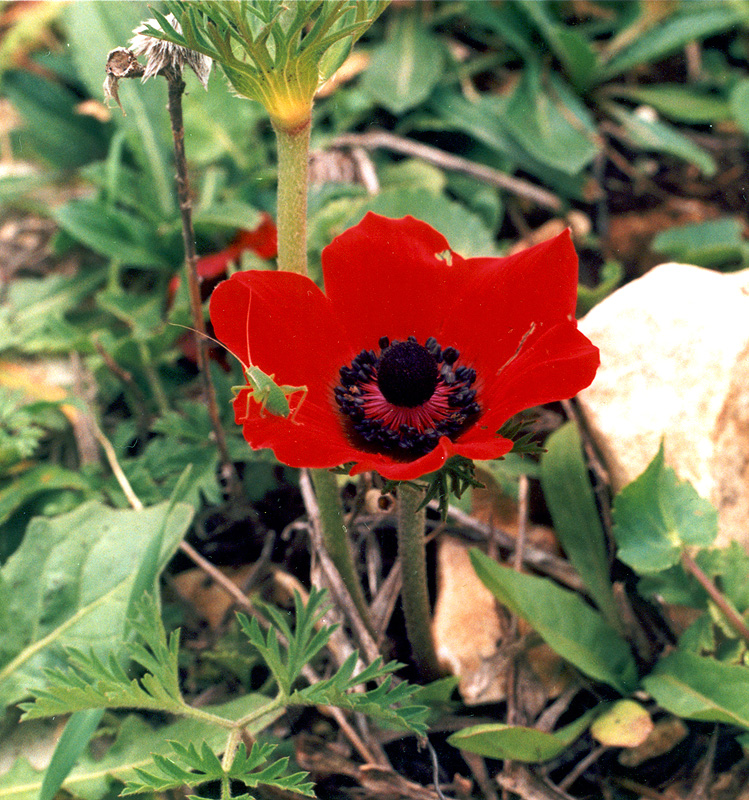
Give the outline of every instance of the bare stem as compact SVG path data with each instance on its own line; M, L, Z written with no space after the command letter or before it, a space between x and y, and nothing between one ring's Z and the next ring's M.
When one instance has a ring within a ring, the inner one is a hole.
M709 577L704 572L685 548L681 555L682 565L686 571L694 577L706 591L710 598L725 616L727 621L744 640L749 642L749 629L741 616L732 606Z
M427 586L425 532L425 509L417 510L423 497L417 489L406 483L401 483L398 489L399 500L398 517L398 551L402 567L402 598L407 634L416 664L423 679L429 681L441 677L431 630L431 616Z
M192 204L185 152L182 101L185 85L182 75L167 69L164 73L168 86L168 108L172 131L175 157L177 195L181 218L186 267L197 356L202 385L222 465L222 472L230 493L236 496L240 491L240 485L234 465L229 455L225 436L220 417L215 390L211 381L205 335L206 331L203 313L197 265L197 257L192 219Z

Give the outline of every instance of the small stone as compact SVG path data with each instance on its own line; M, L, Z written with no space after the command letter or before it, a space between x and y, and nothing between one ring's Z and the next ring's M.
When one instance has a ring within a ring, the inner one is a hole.
M580 323L580 330L601 349L601 366L594 382L578 396L588 424L609 470L615 492L642 473L656 453L663 437L667 463L719 509L719 546L736 540L749 549L749 270L726 274L693 266L670 263L659 266L618 290L591 310Z

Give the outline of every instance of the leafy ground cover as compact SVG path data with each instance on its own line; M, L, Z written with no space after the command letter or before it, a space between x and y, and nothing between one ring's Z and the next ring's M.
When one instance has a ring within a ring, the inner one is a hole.
M309 476L248 447L232 415L233 388L244 383L243 369L218 346L211 348L208 375L221 415L221 441L206 405L192 326L164 81L120 81L118 107L102 103L103 64L152 12L141 2L16 3L0 6L0 423L0 798L115 797L121 792L176 799L188 783L204 797L345 797L740 797L746 790L749 709L747 555L739 546L715 549L716 512L657 457L643 475L614 498L570 402L540 411L523 443L532 453L478 465L485 489L437 497L427 510L431 593L436 544L445 533L477 546L469 557L478 576L506 610L494 669L507 675L505 696L469 707L452 677L425 683L413 660L398 599L402 579L395 544L394 488L372 473L338 480L376 629L368 631L320 544L319 513ZM749 11L741 2L450 2L394 3L375 22L315 101L309 196L309 269L319 282L321 249L371 211L395 218L411 213L436 228L464 256L503 255L571 228L581 261L580 315L620 285L668 258L728 271L745 267ZM276 155L273 131L261 105L232 96L218 73L204 87L188 72L183 117L203 304L218 281L237 269L275 269ZM539 678L531 654L542 639L567 666L556 690ZM544 551L518 534L535 522L552 523L562 550ZM20 740L29 729L31 738L58 744L51 761ZM501 518L480 515L487 502L512 511ZM63 733L41 720L63 721Z

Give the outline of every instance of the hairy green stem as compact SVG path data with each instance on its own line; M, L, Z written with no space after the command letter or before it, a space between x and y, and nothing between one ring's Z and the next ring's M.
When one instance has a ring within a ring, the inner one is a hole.
M311 119L302 125L291 130L275 125L278 149L278 190L277 213L278 247L278 270L295 272L303 275L307 275L307 203L309 146Z
M338 485L334 474L324 469L310 469L309 473L314 487L320 515L320 526L324 546L340 575L368 631L374 636L374 631L370 616L369 608L364 595L343 518L343 512Z
M278 199L277 203L278 263L279 270L307 275L307 203L309 143L311 119L290 130L275 123L278 149ZM368 630L373 634L373 628L343 520L343 512L335 476L327 470L311 468L310 473L317 497L320 514L320 524L324 546L340 574Z
M407 634L419 672L424 680L434 680L441 676L431 631L431 617L427 585L425 533L425 508L418 510L423 496L419 490L408 484L402 482L398 488L398 551L401 562L402 578L402 600Z

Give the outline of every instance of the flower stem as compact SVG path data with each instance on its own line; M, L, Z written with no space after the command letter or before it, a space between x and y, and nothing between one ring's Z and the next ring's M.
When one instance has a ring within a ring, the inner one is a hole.
M402 579L402 598L407 634L419 672L424 680L434 680L441 677L431 631L431 617L427 585L425 535L425 509L417 510L422 500L421 492L409 484L401 483L398 489L399 500L398 517L398 550L401 561Z
M226 439L220 417L215 388L211 380L206 342L206 330L202 307L192 215L192 203L185 149L182 98L185 88L185 83L180 72L168 68L164 73L168 87L168 109L172 131L176 174L176 187L181 218L184 250L194 334L201 382L222 466L222 474L226 479L230 494L237 495L240 491L239 480L232 460L229 454Z
M322 469L310 469L309 473L314 486L320 517L320 527L324 546L340 575L364 623L371 634L375 635L370 616L369 608L364 595L344 522L340 495L335 475L328 470Z
M290 129L275 125L278 149L278 191L277 214L278 246L278 270L295 272L303 275L307 275L307 199L309 146L311 118L300 126Z

